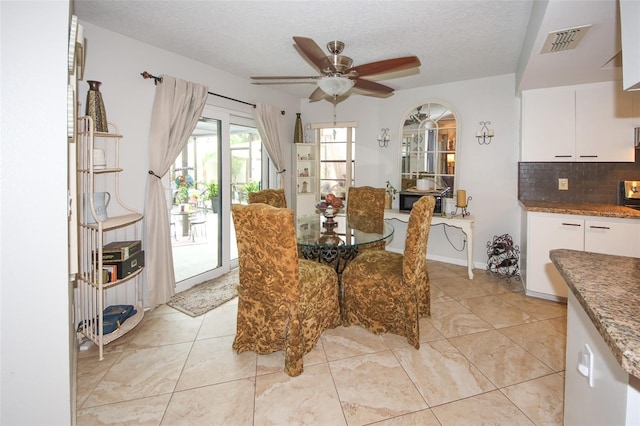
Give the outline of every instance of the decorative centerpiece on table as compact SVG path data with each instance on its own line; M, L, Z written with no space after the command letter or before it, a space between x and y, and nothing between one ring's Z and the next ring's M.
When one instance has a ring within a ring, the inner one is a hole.
M337 245L343 243L334 231L338 224L335 220L335 216L339 214L344 208L344 204L342 199L330 193L325 196L325 200L316 204L316 209L326 218L322 225L326 230L320 240L321 243L326 244L332 244Z

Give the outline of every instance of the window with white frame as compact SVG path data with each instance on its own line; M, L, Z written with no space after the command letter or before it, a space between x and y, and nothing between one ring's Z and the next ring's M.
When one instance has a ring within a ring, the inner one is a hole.
M354 185L355 173L355 125L352 123L336 123L336 124L316 125L317 139L319 142L320 190L321 199L324 199L327 194L331 193L345 200L349 187Z

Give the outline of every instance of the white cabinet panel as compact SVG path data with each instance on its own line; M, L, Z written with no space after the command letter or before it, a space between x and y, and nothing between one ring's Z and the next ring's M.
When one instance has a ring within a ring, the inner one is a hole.
M586 219L584 228L585 236L584 250L591 252L633 257L640 257L640 223L622 219Z
M628 422L633 416L627 417L627 404L632 401L628 397L628 392L633 389L629 386L629 375L620 366L603 339L573 294L569 294L568 302L567 335L566 356L564 413L564 425L619 425L634 424ZM590 386L588 378L579 372L578 365L580 356L585 353L585 344L591 349L592 367L589 371L580 369L592 377L593 386Z
M636 0L621 0L619 3L620 10L621 28L623 72L623 84L624 90L636 90L640 89L640 3Z
M575 157L575 91L573 87L566 87L551 90L545 89L525 91L522 95L523 110L522 123L522 161L540 162L545 161L574 161Z
M611 162L622 161L631 162L635 161L635 156L633 140L633 118L632 97L630 93L622 92L618 82L580 86L576 91L576 161Z
M542 162L635 162L633 130L634 123L637 119L633 104L633 94L622 91L620 82L603 82L592 84L525 91L522 95L522 138L521 161Z
M584 232L584 220L574 217L553 214L535 213L528 213L527 241L526 290L527 294L533 293L537 296L549 295L553 298L567 298L568 288L564 280L549 258L549 250L561 248L568 249L583 250Z
M555 300L567 297L568 289L564 280L550 260L549 255L550 250L563 248L597 253L636 257L640 257L640 221L629 219L606 218L533 212L528 212L527 220L526 275L525 275L526 294Z

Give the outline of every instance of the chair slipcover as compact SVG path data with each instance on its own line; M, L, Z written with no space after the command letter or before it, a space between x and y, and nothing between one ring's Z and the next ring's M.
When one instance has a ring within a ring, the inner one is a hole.
M384 212L385 196L386 192L384 188L376 188L369 186L364 186L360 187L349 187L347 201L347 209L346 213L348 222L361 232L382 233L384 228ZM381 241L363 245L358 247L359 251L370 249L384 250L386 246L386 241Z
M270 205L279 208L286 208L287 206L284 189L265 189L263 190L249 193L249 204L262 203Z
M419 199L413 206L408 223L405 244L404 255L383 250L369 250L360 254L347 265L342 275L344 293L345 325L359 325L376 334L390 332L405 336L410 344L419 349L419 318L430 316L430 290L426 258L428 237L435 203L434 197L426 196Z
M237 331L232 348L238 352L251 350L261 354L285 350L285 372L291 376L297 376L303 372L303 356L312 350L324 329L336 327L341 324L338 301L338 284L336 272L329 266L303 259L298 259L293 210L274 207L261 203L245 205L232 205L233 220L235 225L239 258L239 270Z

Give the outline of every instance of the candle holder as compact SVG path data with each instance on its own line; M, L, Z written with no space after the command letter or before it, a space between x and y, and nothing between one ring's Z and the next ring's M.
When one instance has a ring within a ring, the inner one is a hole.
M466 200L466 205L462 206L460 206L456 204L456 209L453 213L453 216L457 216L458 214L458 209L461 209L461 214L463 218L466 216L470 215L470 213L467 209L470 200L471 202L472 198L471 196L468 196Z
M492 123L489 121L482 121L478 123L481 127L480 130L476 133L476 137L480 145L486 145L490 144L492 139L494 135L494 130L486 127Z

